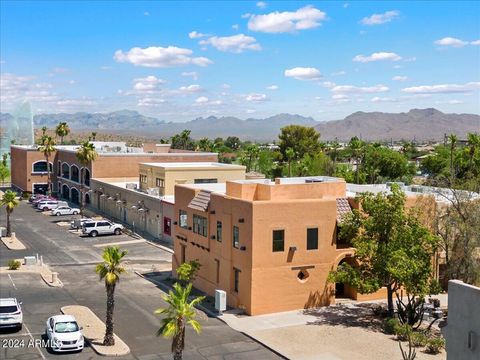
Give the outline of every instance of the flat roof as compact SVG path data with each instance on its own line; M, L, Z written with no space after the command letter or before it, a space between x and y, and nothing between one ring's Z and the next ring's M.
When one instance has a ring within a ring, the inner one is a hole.
M226 192L226 183L205 183L203 184L176 184L178 185L186 187L193 189L197 189L209 191L211 192L225 194Z
M156 162L149 162L147 163L140 163L140 165L144 165L154 167L170 169L189 169L193 168L198 169L245 169L245 166L241 165L220 163L216 162Z

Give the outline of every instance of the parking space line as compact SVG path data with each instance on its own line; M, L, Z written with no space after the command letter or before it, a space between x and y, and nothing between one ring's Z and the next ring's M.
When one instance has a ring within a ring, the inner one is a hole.
M32 334L28 328L24 323L23 326L27 331L27 332L33 343L35 342L35 341ZM35 347L38 351L43 360L46 360L46 358L43 354L40 347Z
M105 243L92 245L95 247L101 247L117 245L123 245L141 243L146 242L146 240L144 239L140 239L136 240L130 240L115 242Z
M15 290L18 290L10 274L8 274L8 276Z

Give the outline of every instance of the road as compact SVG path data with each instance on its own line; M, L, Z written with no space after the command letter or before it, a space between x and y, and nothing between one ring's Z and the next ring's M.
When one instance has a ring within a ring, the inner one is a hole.
M85 238L69 231L67 226L56 225L60 218L42 215L23 201L12 216L13 230L25 245L28 250L10 251L1 243L0 264L4 266L10 259L38 253L51 268L58 273L64 288L52 288L47 286L38 275L17 273L10 276L0 275L0 297L15 297L23 302L24 328L19 332L11 332L3 330L0 334L0 359L48 359L60 356L66 359L89 359L100 358L91 348L87 347L81 353L57 355L49 353L46 349L37 347L28 347L30 339L40 339L44 331L46 319L51 315L58 314L61 306L77 304L87 306L102 320L105 316L105 290L94 271L94 265L101 261L103 244L120 242L120 247L128 251L126 258L128 273L122 277L115 294L115 331L130 347L131 353L118 359L171 359L170 340L155 336L159 323L159 318L153 313L155 309L167 305L161 298L162 292L152 283L134 274L133 270L167 269L171 261L171 254L146 242L132 242L132 238L126 235ZM216 318L201 319L202 331L198 336L192 329L187 329L184 359L250 359L281 359L276 354L241 333L234 331ZM4 208L1 210L0 223L5 224ZM20 345L16 349L11 346ZM60 220L70 220L64 217Z

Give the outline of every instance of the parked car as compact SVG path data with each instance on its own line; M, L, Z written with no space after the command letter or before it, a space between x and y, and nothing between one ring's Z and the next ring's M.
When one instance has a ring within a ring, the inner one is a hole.
M76 215L80 213L80 209L76 208L72 208L68 206L59 206L53 210L52 211L52 215L58 216L65 215Z
M16 298L0 298L0 328L7 327L14 327L21 331L23 324L23 315L21 307L21 302L18 302Z
M80 328L74 316L70 315L57 315L51 317L47 320L45 334L47 338L50 349L55 352L74 351L82 351L84 347L84 338Z
M92 237L96 237L98 235L111 234L120 235L124 229L123 225L110 222L106 220L101 220L99 221L90 221L84 223L82 229L82 233L88 235Z
M45 195L37 197L32 201L32 203L35 207L39 203L43 201L51 200L52 201L57 200L57 199L51 196L43 196Z
M41 199L45 197L47 195L39 194L32 194L29 199L30 204L31 203L36 200L39 199Z
M39 210L46 211L55 209L60 206L68 206L67 202L63 201L52 200L48 200L44 202L40 202L37 207Z
M90 218L82 218L80 219L76 219L71 221L70 226L71 229L80 229L82 228L84 223L92 221L92 219Z

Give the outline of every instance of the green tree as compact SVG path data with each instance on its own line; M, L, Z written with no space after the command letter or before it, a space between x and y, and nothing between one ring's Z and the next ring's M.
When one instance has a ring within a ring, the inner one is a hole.
M194 148L194 142L190 137L191 131L186 129L179 134L175 134L171 139L172 148L177 149L189 150L193 150Z
M212 151L212 150L214 146L213 142L206 138L207 137L200 139L198 142L198 147L197 145L198 150L208 152Z
M195 320L196 314L195 306L201 302L204 298L203 296L193 298L193 300L189 300L192 287L191 283L184 287L178 283L174 283L173 290L170 290L168 295L163 295L163 300L167 302L168 308L159 308L154 313L165 317L161 320L161 326L157 332L157 336L162 336L166 338L172 338L171 352L172 351L174 360L181 360L185 344L185 334L186 326L189 325L199 334L201 330L201 326L199 322Z
M127 251L120 251L119 247L114 246L112 247L106 247L102 253L103 262L97 265L95 271L99 275L100 280L104 280L107 296L106 323L106 330L104 338L103 345L108 346L112 346L115 344L114 335L114 325L113 318L115 302L114 298L115 288L120 279L120 275L126 272L126 271L122 264L122 259L127 253Z
M14 208L19 205L19 201L16 198L16 193L10 190L7 190L3 195L3 196L0 200L0 204L3 208L4 205L6 209L6 235L7 237L11 237L12 232L11 231L11 227L10 216L13 212Z
M38 151L42 152L45 158L47 166L47 195L51 193L52 188L51 177L51 170L50 161L49 161L52 155L56 150L56 142L51 136L45 135L42 138L42 142L40 146L38 147Z
M288 176L291 177L292 175L292 162L295 158L295 150L292 148L290 147L286 149L285 154L286 159L288 164Z
M456 144L458 139L456 135L454 134L450 134L448 137L450 144L450 173L452 183L454 178L455 178L454 159L454 155L456 147Z
M7 167L7 162L9 154L10 153L3 153L2 156L2 165L6 167Z
M91 133L92 141L96 141L97 132L93 132Z
M60 122L57 126L55 131L57 136L59 136L61 139L61 143L63 146L64 142L64 137L68 135L70 133L70 129L67 123L65 122Z
M297 160L301 159L307 154L312 156L321 150L319 141L320 135L314 128L297 125L288 125L290 126L283 127L279 136L279 144L280 152L285 160L287 157L287 149L289 148L293 149L295 156L293 160Z
M83 168L80 173L80 212L82 216L85 205L85 196L84 192L85 178L85 169L88 169L88 167L91 167L91 163L98 157L98 153L97 153L93 144L88 141L84 141L78 149L76 153L76 157L78 161L82 166Z
M201 263L197 260L191 260L193 261L186 262L180 265L176 270L179 280L183 281L184 282L193 282L195 279L197 274L201 267Z
M423 295L428 287L432 272L431 259L437 248L437 239L421 222L417 212L405 209L406 196L395 183L391 188L391 193L364 193L358 198L363 212L356 211L344 222L342 233L347 234L355 250L354 260L359 266L352 266L346 263L339 265L336 271L332 272L329 277L330 281L346 283L356 288L361 293L372 293L384 286L387 290L388 313L391 318L394 314L393 295L403 286L409 294Z
M359 184L360 182L360 169L362 162L363 157L365 148L365 143L357 137L352 137L348 145L348 149L349 149L351 156L355 162L356 183Z
M237 151L240 147L241 146L241 142L239 138L235 136L228 136L224 143L225 147L226 146L233 151Z
M10 175L10 171L8 167L2 163L1 165L0 163L0 178L2 182L2 185L5 185L5 181Z

